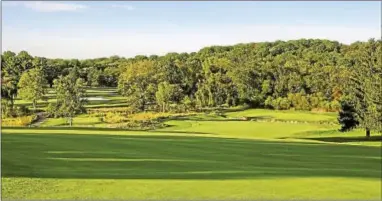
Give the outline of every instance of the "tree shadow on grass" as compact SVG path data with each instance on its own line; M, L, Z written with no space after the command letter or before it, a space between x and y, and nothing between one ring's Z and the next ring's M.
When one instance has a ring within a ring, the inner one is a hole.
M381 177L381 164L380 147L352 146L345 145L341 146L329 144L267 141L240 139L187 136L129 135L72 134L31 134L27 129L25 133L12 134L2 133L2 177L60 178L109 179L249 179L267 177L350 177L373 178L377 179Z
M346 143L349 142L378 142L378 141L382 142L382 135L377 133L376 135L368 137L364 136L347 136L346 133L343 133L343 136L339 136L333 137L329 136L339 132L335 129L331 129L333 130L324 130L306 131L299 133L295 134L294 137L283 137L278 139L289 139L293 138L298 139L312 140L324 142Z
M180 117L172 117L167 120L175 120L194 121L234 121L255 121L268 120L273 118L270 116L263 116L245 117L227 118L224 116L215 117L201 116L184 116Z
M321 137L303 138L300 139L318 140L316 141L331 142L343 143L350 142L367 142L378 141L382 142L382 137L381 135L379 136L372 136L368 137L364 136L350 137Z
M129 132L127 131L138 132L145 132L158 133L167 134L165 133L172 134L191 134L210 135L215 135L217 134L205 132L187 131L166 130L161 130L141 129L131 129L111 128L107 128L103 127L95 128L91 126L84 126L80 127L72 126L73 127L65 126L44 127L28 127L22 126L16 127L12 126L4 126L1 128L6 129L29 130L43 130L47 131L51 130L53 132L57 130L58 131L66 130L71 131L112 131L110 132L117 131L124 131ZM168 125L166 128L175 127L172 125Z

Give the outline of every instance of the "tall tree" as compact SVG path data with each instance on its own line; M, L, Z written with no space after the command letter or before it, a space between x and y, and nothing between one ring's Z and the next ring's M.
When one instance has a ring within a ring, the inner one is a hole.
M158 89L155 95L156 96L156 100L159 106L161 106L162 110L162 112L165 112L168 106L171 101L176 100L180 101L178 97L175 96L179 95L176 93L180 91L178 85L174 84L170 84L167 82L162 82L158 84Z
M15 53L10 51L5 51L7 52L4 52L1 58L1 62L2 66L1 71L1 90L2 100L5 100L8 104L7 110L6 114L12 114L13 112L14 101L17 95L18 90L17 85L19 81L21 75L23 71L23 68L21 68L21 62L20 57L18 57ZM2 107L2 111L4 111L3 109Z
M70 126L72 126L73 118L76 114L78 114L86 112L84 105L86 101L84 96L86 96L84 87L85 85L83 79L79 78L77 72L75 72L75 69L72 69L70 73L66 77L61 76L53 82L56 90L57 105L59 109L59 113L63 116L67 118Z
M128 64L125 68L126 70L122 73L120 77L119 76L118 88L121 93L126 96L130 106L139 111L144 111L149 103L153 103L155 100L156 83L157 81L155 69L155 62L148 60L141 60L133 64Z
M349 86L347 89L350 95L355 102L354 106L357 113L358 119L360 126L364 128L366 132L366 136L369 137L372 130L378 131L382 131L381 121L382 123L382 101L381 97L382 77L382 62L381 56L382 51L381 40L376 41L372 39L365 43L358 43L354 44L355 50L351 55L353 58L355 63L352 70L352 74L349 80Z
M359 123L356 111L352 103L351 104L351 100L342 100L341 103L341 108L339 112L338 121L340 123L341 127L340 131L345 132L351 130L355 128L359 125Z
M36 105L38 100L45 100L46 89L47 83L45 77L44 79L43 71L39 68L34 68L23 73L18 84L19 90L19 96L24 100L32 101L34 110L36 111Z

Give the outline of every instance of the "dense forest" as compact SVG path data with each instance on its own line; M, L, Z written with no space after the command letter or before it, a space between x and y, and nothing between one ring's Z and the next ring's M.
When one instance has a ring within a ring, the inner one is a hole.
M31 56L28 52L22 51L17 54L10 51L3 52L1 56L1 73L2 116L15 116L14 101L16 97L35 102L44 99L45 89L52 88L63 91L62 94L73 89L72 96L77 96L78 87L90 86L117 87L120 93L126 97L135 112L150 110L163 111L190 110L201 110L205 108L229 107L246 104L254 108L267 108L281 110L293 109L300 110L334 111L339 112L339 119L344 131L357 126L365 128L369 136L371 130L381 131L382 114L381 97L382 59L381 40L370 39L366 42L357 42L347 45L334 41L315 39L303 39L299 40L239 44L230 46L217 46L207 47L192 53L169 53L163 56L137 56L133 58L113 57L81 60L75 59L52 59ZM83 108L69 105L68 108L78 113L85 112ZM71 87L67 83L76 83ZM66 83L63 79L69 76ZM69 96L63 94L62 99Z

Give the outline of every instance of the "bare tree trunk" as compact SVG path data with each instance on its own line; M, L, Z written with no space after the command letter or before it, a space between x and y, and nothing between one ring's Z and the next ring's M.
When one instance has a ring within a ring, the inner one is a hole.
M69 117L69 122L71 128L72 126L72 117Z
M370 136L370 129L368 128L366 128L366 137L369 138Z

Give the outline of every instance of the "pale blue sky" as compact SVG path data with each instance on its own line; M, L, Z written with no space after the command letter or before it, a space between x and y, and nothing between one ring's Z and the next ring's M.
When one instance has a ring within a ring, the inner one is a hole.
M14 51L27 50L33 55L50 57L73 58L90 58L117 55L129 57L139 54L164 54L168 52L185 52L196 51L203 47L213 45L226 45L244 42L252 42L282 40L305 38L318 38L336 40L346 43L372 38L380 38L380 28L381 2L330 2L326 1L318 2L233 2L200 2L135 2L131 1L99 2L66 1L62 2L9 2L2 1L2 50L10 50Z

